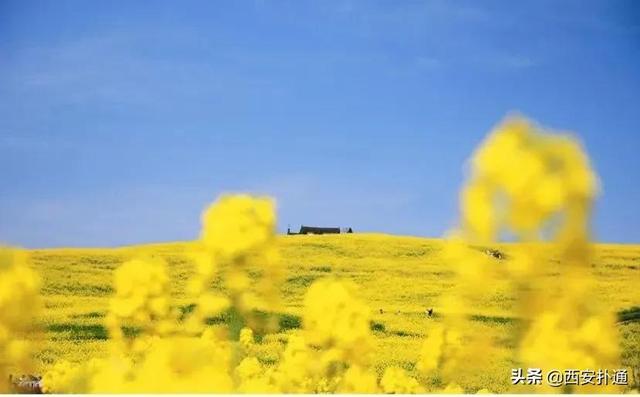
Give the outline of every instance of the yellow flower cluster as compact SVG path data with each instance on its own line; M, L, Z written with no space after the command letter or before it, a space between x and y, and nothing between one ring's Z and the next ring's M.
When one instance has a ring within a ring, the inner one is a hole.
M456 282L448 294L444 296L438 306L444 317L442 323L431 323L427 328L417 365L418 372L425 378L436 377L445 382L445 389L437 390L442 393L459 389L456 383L465 378L465 373L480 373L490 358L490 343L485 336L472 331L468 323L471 306L485 294L492 289L495 281L491 269L491 260L483 253L470 248L466 242L457 236L448 242L442 255L442 261L449 264L456 273Z
M275 218L273 205L270 200L243 196L225 196L206 211L203 220L202 240L199 248L193 255L196 271L191 287L195 297L191 312L184 313L171 305L168 273L164 262L153 258L135 259L124 263L114 274L115 292L106 321L112 338L116 343L110 358L79 367L63 362L58 363L45 375L43 382L47 392L205 392L264 391L273 386L267 379L260 363L254 358L254 335L250 328L241 328L244 323L250 323L251 310L268 307L261 303L274 301L268 294L276 290L280 270L274 250ZM228 333L219 327L207 326L207 319L226 310L231 310L241 318L228 327L238 327L238 341L227 340ZM259 263L263 270L261 282L255 283L248 277L247 268L249 263ZM227 295L212 292L212 285L219 272L224 277ZM137 331L125 338L125 327Z
M344 358L351 362L366 363L372 344L372 337L370 333L370 310L365 304L354 298L352 290L354 287L334 279L321 279L311 285L305 297L304 325L305 335L309 343L327 349L331 349L333 355Z
M273 202L266 198L255 198L245 195L237 196L223 196L204 212L202 219L203 227L201 235L202 242L219 260L232 262L256 253L270 246L273 241L276 221Z
M285 392L350 392L377 391L376 375L371 371L369 360L372 346L372 337L370 329L370 309L354 295L354 286L334 279L328 278L315 281L306 293L304 301L303 335L290 339L274 377L279 389Z
M405 394L424 393L425 391L414 378L408 377L403 369L395 367L387 367L380 382L383 393L391 394Z
M445 362L454 360L462 346L460 339L460 335L455 328L446 328L441 325L435 325L427 335L423 343L419 360L417 364L418 370L424 374L428 374L433 371L444 365Z
M0 394L7 391L8 386L7 380L10 374L21 373L28 370L32 349L28 338L34 331L33 320L40 307L40 302L38 294L40 282L38 276L28 267L26 254L18 250L0 247L0 383Z
M472 168L470 178L462 194L462 206L463 226L468 238L487 241L494 241L503 227L507 227L524 240L534 239L553 214L564 211L570 219L565 220L565 225L577 221L576 216L585 217L588 206L598 190L598 182L580 145L570 137L542 133L526 119L513 118L507 120L490 135L475 153L471 161ZM576 227L572 232L579 232Z
M171 312L169 304L169 279L164 261L154 259L136 259L124 263L114 272L114 280L116 288L116 295L111 299L109 316L107 320L111 337L119 339L123 337L122 323L128 321L132 325L141 326L147 334L161 335L169 332L173 329L175 312Z
M217 341L204 336L199 338L191 337L173 336L154 340L145 352L134 360L124 355L114 355L104 360L95 359L84 365L72 365L64 361L56 364L43 378L44 391L51 393L71 392L76 393L182 393L229 392L233 390L233 382L228 373L228 367L232 352Z
M96 366L100 365L100 360L92 359L83 365L75 365L65 361L61 361L54 364L43 376L43 392L48 393L68 393L72 394L81 393L85 393L91 389L90 385L97 370Z
M256 311L267 311L277 309L279 304L280 289L283 273L275 243L275 207L273 201L267 198L256 198L247 195L223 196L205 211L202 218L201 247L193 256L197 265L197 275L191 282L191 292L198 297L198 305L193 317L195 322L200 322L204 318L218 315L229 309L242 319L232 333L236 334L245 323L255 329L265 327L270 331L275 331L273 323L263 324L258 317L254 315ZM217 276L222 276L224 294L212 291L211 287ZM262 273L252 278L249 272L249 265L259 265Z
M593 302L588 293L590 284L588 222L592 203L598 191L598 182L579 144L568 136L544 133L525 119L515 118L506 121L491 134L472 157L470 178L461 195L462 229L450 241L443 258L453 265L457 273L456 287L442 305L447 314L444 327L432 330L425 342L418 368L424 372L439 370L448 378L474 366L481 371L483 357L491 357L492 341L482 335L465 334L467 315L464 309L492 293L498 283L506 283L514 290L524 329L515 336L521 343L516 358L524 367L548 369L595 368L614 368L618 362L618 341L612 316ZM510 252L509 257L498 260L467 244L489 244L495 242L506 233L524 242ZM555 285L550 285L539 276L550 271L558 273ZM450 334L459 334L469 346L454 353L461 337L447 338ZM559 260L553 261L546 256L556 253ZM464 359L474 350L476 359ZM559 391L582 391L582 386L571 389ZM540 240L552 238L542 246ZM600 391L616 390L600 387ZM557 262L557 268L549 268Z

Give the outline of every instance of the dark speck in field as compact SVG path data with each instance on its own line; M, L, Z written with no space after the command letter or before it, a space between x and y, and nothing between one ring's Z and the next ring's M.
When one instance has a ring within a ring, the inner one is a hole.
M370 325L370 329L373 331L380 332L384 332L386 331L385 326L383 323L372 321Z
M78 314L76 314L70 317L74 318L101 318L106 316L105 312L101 312L93 311L91 312L84 313Z
M414 370L416 366L416 363L411 361L403 361L400 363L400 367L404 369L405 371L409 371L409 372Z
M94 339L99 340L104 340L108 339L108 333L104 326L99 324L90 324L82 325L84 324L61 323L56 323L48 326L47 330L51 332L60 333L69 333L69 339L76 340L90 340Z
M422 337L422 335L418 333L414 333L401 330L393 330L388 332L389 334L402 337Z
M258 357L259 362L264 365L267 366L272 366L276 364L277 362L277 360L270 358Z
M473 315L469 318L474 321L499 324L509 324L517 321L519 320L513 317L494 316L478 315Z
M418 333L414 333L406 331L400 330L387 330L385 325L380 322L372 321L370 324L370 329L375 332L383 333L384 334L397 336L404 337L421 337L422 335Z
M186 305L183 305L178 307L178 308L180 311L181 315L180 320L182 320L189 314L193 312L197 305L195 304L190 304Z
M68 334L69 337L64 339L77 340L104 340L108 339L108 332L102 324L85 324L63 323L53 323L46 327L47 331L57 333ZM130 337L138 335L140 333L140 329L133 327L123 327L122 329L125 336Z
M617 313L618 321L619 322L631 322L640 321L640 307L638 306L634 306L629 308L622 310Z
M300 275L302 276L297 276L288 278L287 281L288 284L292 284L296 286L303 287L307 287L318 277L314 275Z
M332 271L332 270L331 266L315 266L310 268L311 271L323 272L327 273Z
M295 315L283 313L278 316L280 316L279 321L280 329L282 330L297 329L301 327L301 318Z
M269 316L276 316L278 320L278 324L281 331L284 331L292 329L301 329L302 321L301 317L293 314L285 313L270 313L259 311L253 313L258 317L262 317L263 319ZM229 324L233 319L233 314L230 310L216 317L207 318L205 322L209 325L222 324Z

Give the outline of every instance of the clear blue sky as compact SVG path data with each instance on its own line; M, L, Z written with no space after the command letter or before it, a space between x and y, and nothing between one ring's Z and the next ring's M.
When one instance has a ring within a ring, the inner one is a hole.
M101 246L194 238L198 235L201 209L221 192L236 191L272 194L278 199L280 230L305 224L352 226L357 231L439 236L456 222L457 192L464 178L464 161L493 125L510 111L520 111L548 127L575 131L582 139L604 184L593 223L598 240L640 243L640 3L632 1L424 1L225 1L101 1L3 1L0 9L0 241L28 247L61 246Z

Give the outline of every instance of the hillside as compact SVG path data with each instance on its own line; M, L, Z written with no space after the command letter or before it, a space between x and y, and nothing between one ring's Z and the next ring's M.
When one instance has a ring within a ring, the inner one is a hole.
M315 236L280 236L281 255L287 271L282 290L284 306L280 315L281 333L267 338L262 343L260 359L266 363L277 361L278 345L286 341L286 335L299 329L302 301L307 287L317 278L331 276L351 280L359 286L359 293L368 303L373 313L372 329L376 336L377 366L397 364L412 372L428 322L441 321L443 313L438 309L439 298L449 290L455 281L453 272L440 258L442 240L372 234ZM186 281L192 273L192 264L186 255L191 243L167 243L108 249L53 249L32 251L32 264L42 276L45 310L42 319L46 340L38 357L40 366L44 367L62 358L78 362L105 355L107 334L103 322L112 288L112 271L124 261L142 254L164 257L169 265L172 279L172 293L176 305L188 305L185 293ZM598 302L612 311L629 313L619 323L624 365L638 365L640 354L640 322L633 308L640 306L640 245L595 245L592 269L596 282L592 290ZM496 285L492 297L467 309L476 331L493 338L497 346L497 353L492 359L492 368L483 374L467 376L460 382L463 387L492 386L492 390L503 391L508 387L510 370L514 367L512 331L518 326L518 318L514 314L512 294L504 285ZM424 311L429 308L434 308L434 316L428 318ZM497 247L508 256L510 245Z

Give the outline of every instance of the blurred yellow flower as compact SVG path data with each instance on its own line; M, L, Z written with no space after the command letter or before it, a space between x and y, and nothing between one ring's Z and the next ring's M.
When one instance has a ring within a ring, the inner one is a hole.
M270 243L273 237L275 228L275 217L274 204L269 198L256 198L246 195L239 195L235 196L223 196L213 205L204 212L202 219L203 227L201 237L202 241L215 255L219 255L227 259L233 259L239 256L243 256Z
M370 310L366 305L355 297L352 291L354 287L344 282L329 278L315 281L309 288L304 300L304 312L303 319L305 335L309 343L327 348L335 347L354 360L360 361L366 359L372 344L372 338L370 330Z
M417 380L407 375L403 369L391 366L386 368L383 376L380 381L380 386L383 392L389 394L409 394L424 393L425 389L417 383Z
M34 317L39 311L41 304L39 296L40 280L36 273L29 268L27 255L22 251L8 248L0 247L0 380L0 393L8 392L8 380L11 370L28 370L31 356L30 336L34 331Z

